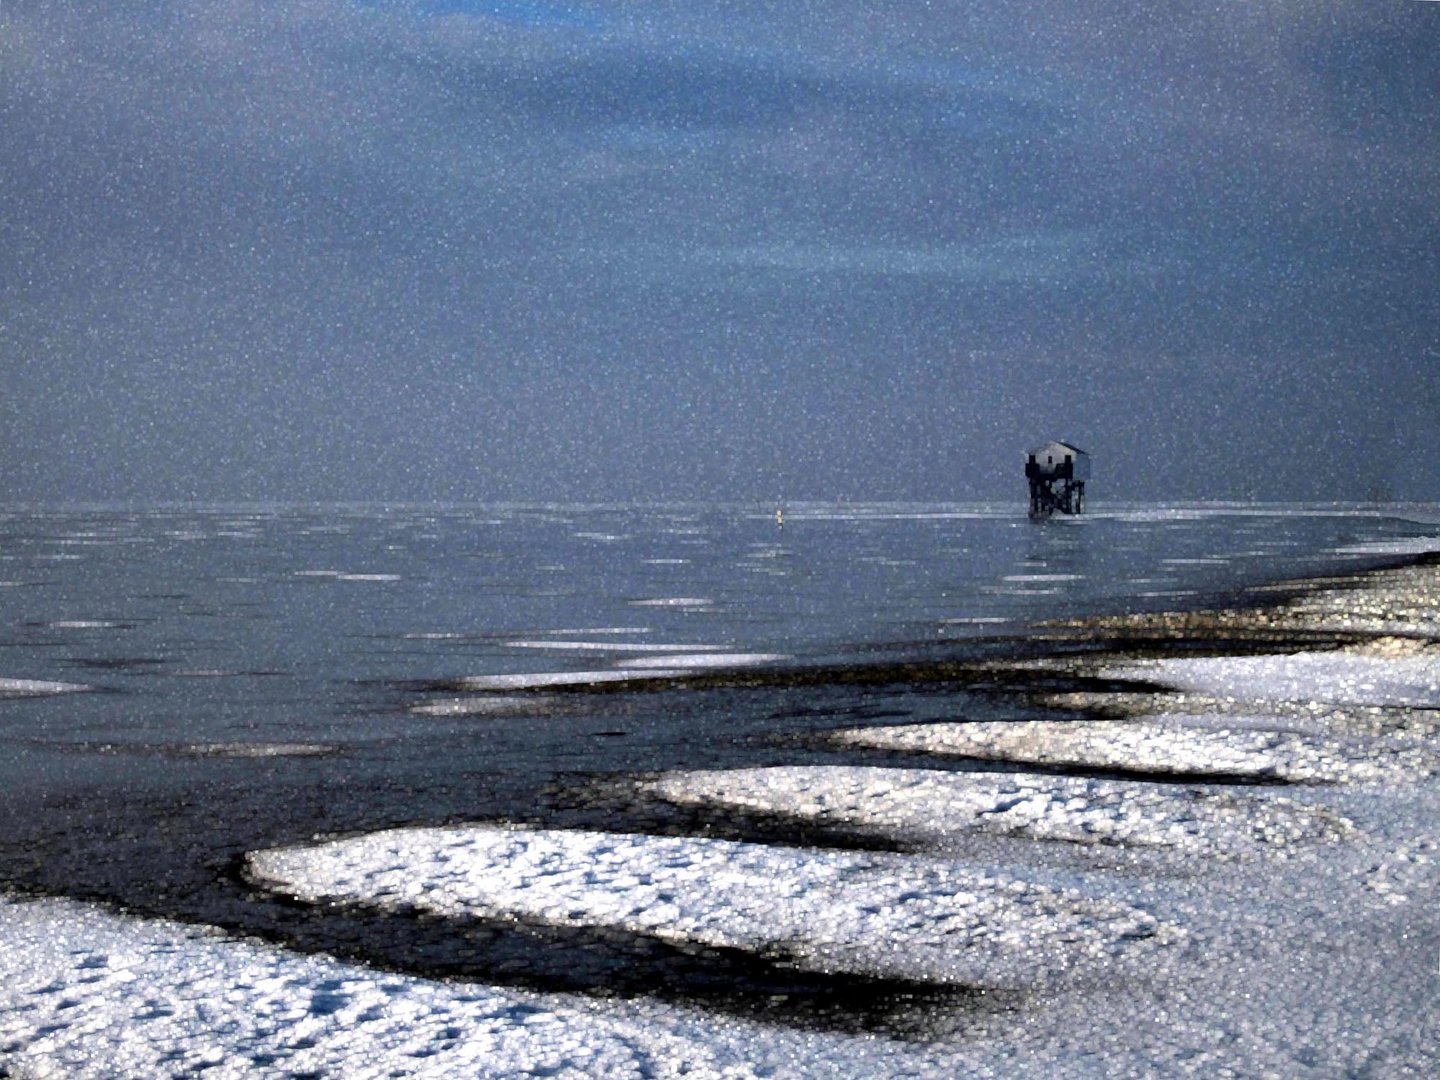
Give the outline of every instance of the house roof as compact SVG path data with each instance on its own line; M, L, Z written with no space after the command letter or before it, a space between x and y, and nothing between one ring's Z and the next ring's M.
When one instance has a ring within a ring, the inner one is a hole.
M1032 455L1037 454L1048 447L1057 446L1062 447L1077 454L1085 454L1088 456L1087 452L1080 448L1069 443L1060 441L1052 441L1033 448L1028 452Z

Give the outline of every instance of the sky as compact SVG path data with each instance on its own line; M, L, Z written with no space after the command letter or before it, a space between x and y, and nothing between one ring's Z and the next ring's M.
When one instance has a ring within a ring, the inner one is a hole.
M1091 499L1440 499L1440 4L1422 0L1144 1L630 0L624 3L554 0L6 0L0 7L0 501L1022 500L1024 451L1056 437L1092 453Z

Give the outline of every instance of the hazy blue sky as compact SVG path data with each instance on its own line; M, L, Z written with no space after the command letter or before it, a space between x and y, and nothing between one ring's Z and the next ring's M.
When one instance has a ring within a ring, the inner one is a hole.
M1032 443L1064 437L1095 454L1093 497L1362 497L1382 483L1400 497L1440 499L1440 4L1414 0L1150 1L635 0L631 2L250 0L3 0L0 32L0 499L959 499L1025 495L1021 454Z

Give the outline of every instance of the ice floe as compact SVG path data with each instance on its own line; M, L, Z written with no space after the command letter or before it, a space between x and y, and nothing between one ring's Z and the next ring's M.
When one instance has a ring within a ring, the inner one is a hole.
M558 926L601 926L678 942L758 952L801 969L990 987L1034 985L1085 962L1114 962L1177 941L1181 933L1135 907L971 870L950 862L882 854L795 849L717 839L477 825L397 829L326 843L250 853L247 866L252 879L291 896L318 903L345 902L452 917L523 918Z
M692 653L661 651L652 655L632 656L618 660L616 668L576 671L514 673L468 676L452 681L451 685L461 692L478 692L536 690L676 678L700 672L757 666L789 659L784 654L724 652Z
M719 652L721 647L675 643L643 643L550 639L540 640L513 640L503 643L509 648L561 651L592 652L678 653L693 652L698 649L710 652Z
M122 629L127 628L131 625L115 620L101 619L61 619L43 624L51 629L77 630L94 629Z
M722 806L876 830L944 848L969 833L980 832L1083 844L1117 844L1174 849L1187 853L1224 855L1341 839L1354 831L1351 823L1338 814L1278 797L1198 790L1187 787L1017 773L961 773L869 766L781 766L764 768L669 773L645 785L646 790L675 803L696 806Z
M621 662L622 667L636 669L669 668L681 668L691 670L732 668L778 662L790 658L783 654L710 652L702 653L674 654L663 656L629 659Z
M331 744L292 742L218 742L188 744L175 748L175 752L190 757L247 759L260 758L328 756L337 752L337 747Z
M390 573L362 572L352 572L329 569L294 571L292 576L313 579L352 582L397 582L403 580L401 575Z
M9 678L0 678L0 697L34 697L93 691L94 687L89 685L59 681Z
M553 705L553 695L524 694L504 694L491 692L458 697L425 700L408 706L407 711L414 715L434 717L463 717L528 715L548 711Z
M514 673L464 677L455 681L456 688L464 691L529 690L559 687L581 687L594 684L615 683L645 679L674 678L686 673L676 666L640 671L624 670L599 670L564 672Z

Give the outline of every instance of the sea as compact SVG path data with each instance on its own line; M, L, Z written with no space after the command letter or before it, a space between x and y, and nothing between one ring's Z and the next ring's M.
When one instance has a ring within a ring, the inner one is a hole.
M1254 584L1348 571L1396 559L1440 530L1436 506L1193 504L1097 504L1087 515L1032 522L1019 504L806 503L793 505L628 505L7 507L0 515L0 748L0 798L16 821L60 801L79 819L70 836L90 836L99 805L110 815L145 792L166 791L182 811L247 790L254 806L269 806L268 785L288 785L290 803L312 805L314 789L347 789L356 808L383 808L382 790L400 782L416 799L376 814L439 813L424 797L466 775L479 789L527 792L568 772L733 763L737 744L755 749L797 715L863 714L874 702L813 677L764 707L746 699L624 693L660 678L757 672L833 670L911 655L928 658L1019 635L1036 622L1108 612L1206 606ZM537 692L581 685L614 690L564 707L540 709ZM0 843L0 881L9 879Z
M1014 635L1038 621L1110 612L1198 606L1266 581L1337 573L1396 558L1440 529L1435 506L1196 504L1099 504L1087 515L1032 522L1017 504L806 504L792 505L256 506L38 509L11 506L0 513L0 695L0 789L55 795L76 784L131 784L169 751L200 757L326 757L329 771L350 751L402 743L429 725L443 742L474 736L475 713L417 697L415 688L453 683L475 689L516 691L694 673L863 663L874 656Z
M773 767L800 782L811 764L981 773L1046 767L840 744L836 731L940 722L1075 719L1042 692L1046 650L1085 648L1087 616L1261 603L1438 550L1440 506L1095 503L1087 515L1030 521L1019 504L283 506L0 508L0 922L16 988L1 1006L0 1077L22 1052L43 1071L61 1061L81 1075L114 1075L111 1043L147 1062L154 1031L166 1066L135 1066L134 1075L182 1075L220 1060L297 1076L370 1059L365 1025L394 994L458 995L423 1021L401 1008L384 1029L416 1043L404 1060L463 1050L478 1062L531 1062L538 1073L611 1044L584 1004L566 1045L528 1037L530 1020L571 1009L553 991L624 1000L676 1002L690 1050L730 1036L715 1015L763 1019L775 1061L791 1053L788 1028L848 1034L900 1031L933 990L825 971L604 925L404 915L377 904L304 903L255 882L252 854L378 835L398 826L498 827L509 843L576 843L641 845L643 878L676 852L744 851L762 867L827 865L876 838L776 815L646 797L646 779ZM1229 903L1196 915L1182 873L1173 898L1163 876L1095 875L1123 855L1004 839L972 851L968 872L1030 875L1059 887L1099 885L1189 919L1193 933L1236 950ZM1428 822L1428 804L1378 811L1339 792L1336 805L1401 846L1335 850L1402 883L1431 865L1433 849L1402 830ZM1121 798L1137 778L1092 770L1055 781L1094 780L1095 799ZM396 895L421 896L426 872L393 855ZM515 1054L452 1034L478 1025L516 1039ZM1366 797L1424 801L1427 789L1378 785ZM533 876L591 874L540 855ZM899 1068L928 1043L885 1043ZM1287 988L1290 1004L1330 999L1327 991ZM1017 1017L1004 999L964 1015ZM1174 799L1150 787L1137 813ZM212 1023L222 984L232 1021ZM835 1044L826 1054L843 1063L860 1043ZM53 1024L30 1019L37 1002L53 1009ZM954 1074L944 1055L920 1075ZM1235 987L1226 959L1211 985ZM1265 794L1212 796L1243 807ZM164 971L130 989L131 970ZM348 1020L351 999L380 1003ZM1221 1037L1197 1028L1197 1047Z

